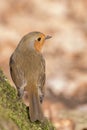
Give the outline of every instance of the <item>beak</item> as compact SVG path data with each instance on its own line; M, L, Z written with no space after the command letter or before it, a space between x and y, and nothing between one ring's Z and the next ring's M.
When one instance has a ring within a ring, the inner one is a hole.
M45 40L52 38L52 36L47 35L45 38Z

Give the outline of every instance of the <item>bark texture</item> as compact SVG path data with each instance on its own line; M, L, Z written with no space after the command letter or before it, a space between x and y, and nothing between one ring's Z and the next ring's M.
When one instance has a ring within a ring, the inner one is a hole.
M44 121L46 122L42 124L41 123L37 121L38 122L31 123L29 119L28 111L26 107L21 100L16 100L18 99L17 94L17 92L15 88L11 86L8 80L5 76L1 70L0 71L0 130L55 130L55 129L52 125L48 120Z

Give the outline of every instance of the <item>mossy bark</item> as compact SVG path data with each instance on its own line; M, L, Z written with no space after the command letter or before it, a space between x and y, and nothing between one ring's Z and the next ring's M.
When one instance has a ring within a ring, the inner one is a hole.
M29 118L27 109L26 107L21 100L16 100L18 99L17 94L17 92L15 88L11 86L9 82L5 76L4 75L2 71L0 69L0 130L55 130L55 129L50 122L46 120L42 125L41 123L37 121L37 122L32 123Z

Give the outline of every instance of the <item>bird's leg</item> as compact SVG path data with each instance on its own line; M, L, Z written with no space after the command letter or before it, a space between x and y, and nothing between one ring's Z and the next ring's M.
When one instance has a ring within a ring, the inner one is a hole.
M18 95L15 101L14 102L15 104L16 102L21 100L24 94L24 88L22 87L23 88L19 88L17 87L18 94L16 95Z
M21 99L23 97L24 93L24 88L18 88L18 97Z
M17 87L18 92L17 96L18 94L17 101L21 100L24 94L24 89L18 88Z
M17 89L18 91L18 96L20 100L23 96L24 94L24 89L26 86L27 85L25 81L20 88L19 86Z

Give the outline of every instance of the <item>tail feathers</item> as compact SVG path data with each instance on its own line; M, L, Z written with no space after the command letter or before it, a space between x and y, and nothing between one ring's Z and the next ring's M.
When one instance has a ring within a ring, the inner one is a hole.
M44 118L43 114L40 103L39 98L37 93L34 93L34 91L30 93L29 96L29 108L30 120L33 122L37 120L40 120L38 121L43 122Z

